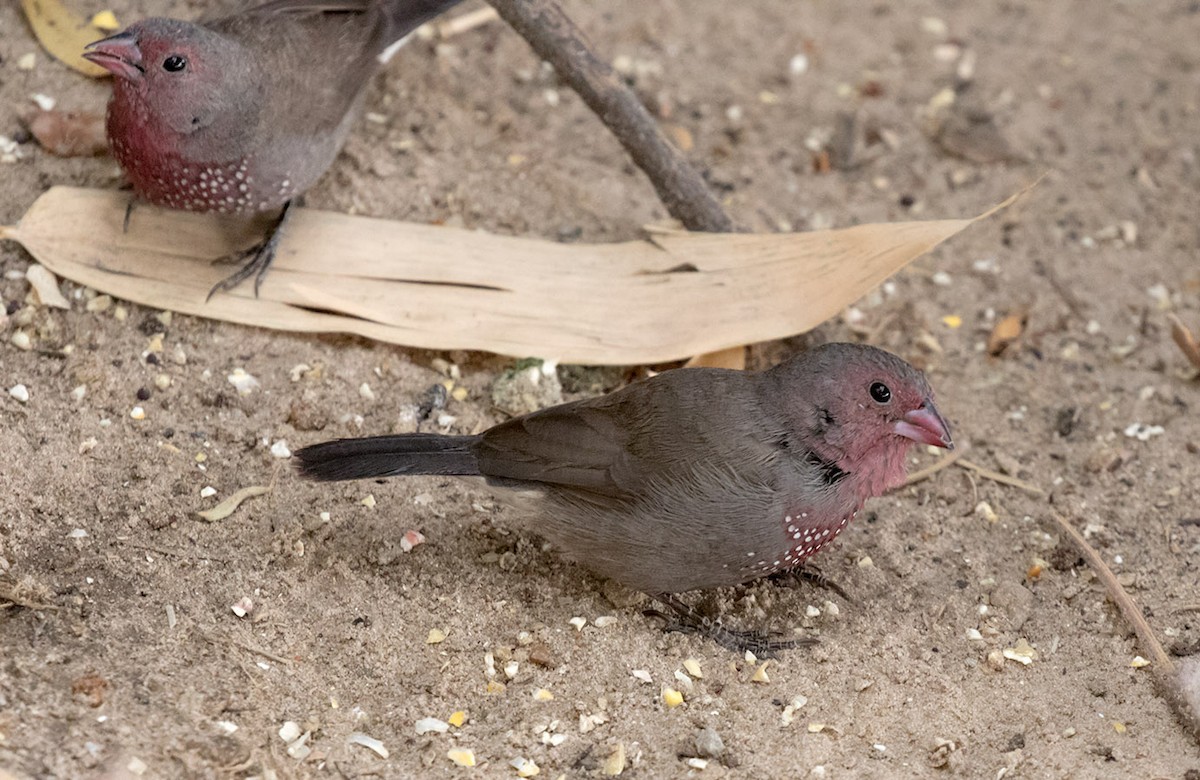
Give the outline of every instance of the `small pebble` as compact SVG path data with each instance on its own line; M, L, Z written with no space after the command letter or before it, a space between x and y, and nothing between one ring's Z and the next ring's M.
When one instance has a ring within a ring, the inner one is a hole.
M270 445L270 452L272 456L282 459L290 458L292 454L285 439L279 439Z
M410 529L402 537L400 541L401 550L406 553L410 552L417 546L424 543L427 539L418 531Z
M374 401L376 397L369 384L364 382L359 386L359 395L365 400L370 401Z
M131 409L130 413L130 417L135 420L142 420L146 418L146 413L143 407L139 406L136 406Z
M789 704L785 706L781 715L781 721L782 725L787 726L792 723L796 712L805 706L807 702L807 698L802 695L796 695Z
M201 498L208 498L216 494L217 492L215 488L211 486L206 486L201 489L199 494Z
M83 307L86 311L96 314L107 311L112 307L113 301L112 297L107 295L98 295L86 303Z
M260 382L253 376L241 368L235 368L227 377L227 381L234 386L239 395L247 395L260 386Z
M688 658L683 661L683 666L684 668L690 676L696 679L702 679L703 677L701 666L696 658Z
M376 753L380 758L387 759L390 754L388 750L381 741L365 734L356 732L349 736L347 741L351 744L355 744L360 745L369 749Z
M18 402L23 404L28 402L30 398L30 394L28 388L23 384L18 384L9 389L9 395L18 401Z
M527 778L536 776L541 770L534 761L523 757L516 757L509 761L509 765L516 770L518 777Z
M447 638L447 634L439 628L432 628L428 633L426 643L432 645L442 643Z
M415 728L417 735L423 735L429 733L445 733L449 731L450 726L448 723L437 718L427 717L416 721Z
M36 54L31 52L20 56L17 60L17 68L22 71L32 71L36 65Z
M1136 421L1123 430L1126 437L1133 438L1144 442L1154 437L1159 436L1165 433L1163 426L1155 425L1146 425Z
M577 631L582 631L586 624L587 624L587 620L585 618L577 616L570 619L569 624L573 626Z
M688 758L685 763L691 768L698 770L704 770L709 763L706 759L692 757L694 758Z
M718 732L711 728L704 728L696 733L693 741L696 755L703 758L718 758L725 752L725 746Z
M975 514L990 523L995 523L998 519L998 515L987 501L981 501L976 506L974 510Z

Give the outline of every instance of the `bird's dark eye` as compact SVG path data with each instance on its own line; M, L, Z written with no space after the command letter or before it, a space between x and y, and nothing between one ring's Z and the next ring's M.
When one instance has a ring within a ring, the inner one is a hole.
M169 72L178 72L184 70L187 65L187 61L183 56L177 55L171 55L164 59L162 65L163 69Z
M869 391L872 398L878 403L883 404L888 403L891 399L891 392L888 386L880 382L875 382L870 386Z

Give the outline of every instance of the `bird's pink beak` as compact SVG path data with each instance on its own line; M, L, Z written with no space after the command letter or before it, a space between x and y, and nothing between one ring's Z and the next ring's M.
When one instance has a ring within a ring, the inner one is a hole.
M118 77L131 81L141 80L144 72L142 54L137 44L135 35L126 31L89 44L82 56L86 59L106 69Z
M923 406L904 415L903 419L895 424L894 431L900 436L922 443L952 450L954 446L948 426L931 401L927 401Z

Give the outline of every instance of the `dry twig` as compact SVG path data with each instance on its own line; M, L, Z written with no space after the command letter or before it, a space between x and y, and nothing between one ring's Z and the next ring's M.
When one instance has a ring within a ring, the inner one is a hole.
M623 82L609 64L595 54L577 27L554 0L488 0L504 20L528 42L538 56L550 63L618 139L637 165L646 173L668 212L691 231L732 232L734 225L700 175L669 142L638 98Z

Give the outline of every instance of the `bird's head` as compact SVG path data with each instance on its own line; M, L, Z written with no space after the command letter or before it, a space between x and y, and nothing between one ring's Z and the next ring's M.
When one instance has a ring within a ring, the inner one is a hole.
M853 478L865 495L876 495L903 482L905 475L904 457L913 442L951 449L953 445L949 428L934 404L933 393L923 373L895 355L863 344L825 344L773 370L782 385L779 391L792 400L787 413L802 444L823 460L834 464Z
M164 18L150 18L135 23L120 33L90 44L82 56L114 74L114 101L125 110L139 112L143 121L158 123L164 128L187 135L207 127L224 112L236 112L254 98L257 82L253 59L237 42L200 25Z

